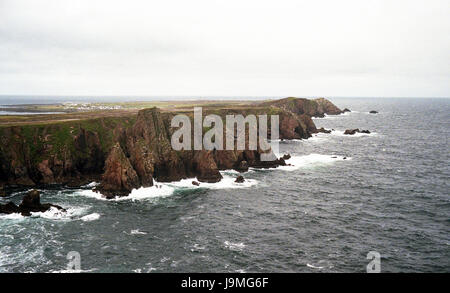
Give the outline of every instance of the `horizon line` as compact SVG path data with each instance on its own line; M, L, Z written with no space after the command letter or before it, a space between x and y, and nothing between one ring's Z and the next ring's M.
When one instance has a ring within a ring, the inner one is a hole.
M89 95L81 94L83 95L71 94L1 94L0 92L0 97L5 97L9 96L16 97L61 97L88 98L90 97L97 98L101 97L106 98L110 97L113 98L125 97L148 98L156 98L161 97L168 98L172 97L177 98L209 98L207 97L216 98L268 98L272 97L277 98L286 98L290 97L303 98L450 98L450 96L374 96L356 96L354 95L350 96L336 95L338 96L328 95L134 95L136 94L130 95L96 95Z

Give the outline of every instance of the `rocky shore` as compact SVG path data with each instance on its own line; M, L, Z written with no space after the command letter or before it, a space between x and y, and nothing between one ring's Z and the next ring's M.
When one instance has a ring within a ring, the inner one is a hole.
M261 161L262 150L220 150L208 151L204 150L192 151L188 150L176 151L171 147L171 136L176 129L169 126L171 119L178 113L151 108L139 111L137 115L126 117L110 117L53 123L0 127L0 190L2 194L11 188L25 188L53 184L76 187L95 181L100 183L94 190L109 198L120 196L126 196L135 188L153 186L153 178L161 182L177 181L182 179L196 177L198 182L219 182L222 178L219 170L232 169L245 173L249 167L270 168L286 164L283 158L266 161ZM306 139L319 132L326 132L322 129L318 130L311 118L342 114L344 112L324 98L314 100L295 98L284 99L230 109L220 108L206 108L203 115L214 114L224 118L228 114L257 115L279 115L280 129L280 139ZM185 115L192 115L192 111L186 111Z

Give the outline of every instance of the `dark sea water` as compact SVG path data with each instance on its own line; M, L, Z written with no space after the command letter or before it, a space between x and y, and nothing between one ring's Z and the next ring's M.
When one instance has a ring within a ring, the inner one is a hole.
M81 254L81 270L96 272L364 272L370 260L366 259L369 250L381 253L381 272L450 272L450 168L449 163L450 99L380 99L336 98L331 100L341 108L350 108L354 112L315 120L317 126L336 130L331 134L320 134L308 140L280 142L281 153L290 153L293 157L289 162L295 166L266 170L252 170L243 176L248 180L243 186L233 183L235 172L224 172L225 180L216 184L203 184L199 188L192 185L189 180L136 191L127 199L108 201L97 198L88 188L76 190L43 190L42 201L56 203L69 209L67 214L48 212L27 218L17 215L0 216L0 272L46 272L66 270L68 253L75 250ZM360 128L372 131L370 135L343 136L342 132L349 128ZM19 203L23 194L17 193L11 199ZM378 110L379 114L368 114L368 110Z

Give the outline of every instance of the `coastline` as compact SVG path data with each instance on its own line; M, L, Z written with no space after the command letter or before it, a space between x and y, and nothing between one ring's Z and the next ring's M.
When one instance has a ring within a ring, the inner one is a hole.
M285 165L284 161L261 162L259 158L262 151L188 151L176 152L170 149L170 137L173 132L168 126L171 117L180 113L189 113L194 106L199 106L199 101L193 103L182 102L179 108L169 104L162 110L155 108L139 110L109 110L107 115L97 111L52 115L38 115L27 117L18 122L14 121L15 117L0 119L0 131L3 137L0 146L2 152L0 156L1 175L0 185L6 194L15 189L48 186L66 186L76 188L93 181L100 182L100 192L110 198L128 195L134 189L153 186L153 180L164 182L179 181L183 179L196 177L199 182L217 182L221 180L220 170L236 169L242 161L249 167L267 168ZM213 113L223 117L228 114L262 114L275 113L280 116L280 138L288 140L295 139L306 139L318 132L311 118L342 114L344 112L327 100L322 98L311 100L299 98L286 98L281 100L241 102L208 101L201 103L206 114ZM127 169L125 178L114 175L122 172L123 168ZM228 103L229 107L223 107Z

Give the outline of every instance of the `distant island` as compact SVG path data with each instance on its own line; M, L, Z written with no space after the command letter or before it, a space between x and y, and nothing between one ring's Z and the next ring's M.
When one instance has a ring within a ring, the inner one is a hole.
M66 114L0 116L0 193L4 194L13 189L55 185L70 187L79 187L95 181L100 183L95 190L108 198L119 196L127 196L133 189L153 186L153 178L160 182L167 182L196 177L199 182L217 182L221 180L220 170L234 169L240 171L246 171L249 167L268 168L286 164L283 158L278 158L272 161L261 161L261 150L188 150L174 151L171 146L171 136L175 129L170 126L170 121L176 115L182 113L192 117L192 107L201 106L205 115L214 114L223 117L230 114L255 115L279 115L279 139L306 139L319 132L329 132L324 129L317 129L311 118L327 115L338 115L348 111L343 111L325 98L314 99L290 98L265 101L201 101L130 103L95 105L84 105L78 108L72 104L58 105L32 105L33 111L64 111L63 107L68 107ZM30 106L23 105L14 107L29 112Z

